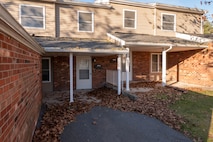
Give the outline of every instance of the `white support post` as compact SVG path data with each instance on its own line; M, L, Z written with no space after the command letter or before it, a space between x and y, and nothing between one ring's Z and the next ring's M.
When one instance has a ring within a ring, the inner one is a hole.
M73 102L74 102L73 97L73 55L74 54L70 53L69 58L70 72L70 103Z
M118 88L117 92L119 96L121 93L121 55L118 55L117 61L117 65L118 79L118 80L117 90Z
M165 49L162 53L162 86L164 87L166 84L166 61L167 63L166 58L166 52Z
M129 88L129 62L130 64L129 54L126 54L126 91L127 91L131 90Z
M162 52L162 85L163 87L166 86L166 67L167 69L166 65L167 63L166 56L167 52L172 49L172 45L170 45L170 46L166 51L165 48Z

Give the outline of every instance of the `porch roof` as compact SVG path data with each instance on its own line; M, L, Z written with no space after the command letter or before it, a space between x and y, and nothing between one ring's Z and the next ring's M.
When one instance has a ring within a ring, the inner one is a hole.
M62 38L44 37L34 37L37 42L44 48L46 52L63 52L82 53L96 53L113 54L117 54L128 53L128 51L127 49L120 46L116 45L113 43L109 42L106 40L85 39L80 39L66 38Z
M180 37L186 34L181 34L181 36L177 35L176 36L178 37L159 36L150 35L144 34L126 33L122 33L116 32L117 33L109 34L108 33L108 37L112 38L112 39L116 40L126 47L130 47L133 50L142 51L157 52L159 51L160 52L163 48L168 47L172 44L173 48L170 52L184 51L189 50L193 50L207 48L208 46L207 39L203 39L203 37L192 37L192 39L190 40L184 39L185 37L184 38ZM201 42L204 41L206 42Z

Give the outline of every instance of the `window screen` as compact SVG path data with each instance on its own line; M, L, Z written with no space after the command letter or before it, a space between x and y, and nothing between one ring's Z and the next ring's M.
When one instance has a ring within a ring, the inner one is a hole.
M124 11L124 27L131 28L135 28L135 11Z
M174 30L175 26L175 16L173 15L169 15L163 14L162 17L162 29L165 30L170 30L174 31L175 29Z
M44 8L42 7L37 7L31 6L21 5L21 11L20 15L21 19L21 25L25 27L43 28L44 28Z
M92 13L79 12L79 31L91 31L89 32L93 31L93 18Z

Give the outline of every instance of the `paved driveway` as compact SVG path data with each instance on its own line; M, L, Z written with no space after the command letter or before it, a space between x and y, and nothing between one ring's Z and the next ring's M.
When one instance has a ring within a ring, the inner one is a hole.
M64 142L191 142L191 140L180 133L172 129L158 120L147 116L136 113L130 112L123 112L115 110L110 109L105 107L95 107L87 113L77 116L76 121L71 123L66 126L61 136L61 141Z

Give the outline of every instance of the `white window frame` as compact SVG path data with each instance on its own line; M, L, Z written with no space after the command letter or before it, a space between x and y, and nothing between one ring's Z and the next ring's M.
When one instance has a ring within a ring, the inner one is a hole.
M123 10L123 28L130 29L136 29L137 27L137 11L136 10L124 9ZM135 12L135 24L133 28L131 27L125 27L125 11L128 11Z
M162 56L162 53L151 53L151 73L162 73L162 68L161 66L161 70L160 72L160 67L159 56ZM158 58L157 65L157 71L153 71L152 62L153 61L152 57L153 55L157 55L157 60ZM161 57L161 61L162 63L162 59Z
M43 59L42 57L42 61L44 59L49 61L49 81L43 81L43 80L42 78L42 83L50 83L51 81L51 58L49 57L44 57ZM42 68L42 72L43 74L43 70Z
M78 32L86 32L90 33L94 32L94 12L86 11L78 11L77 14L78 21L77 22ZM91 13L92 15L92 31L83 31L79 30L80 26L79 25L79 13Z
M166 31L176 31L176 14L165 13L161 13L161 30ZM173 26L174 30L171 30L163 29L163 15L170 15L174 16L174 28Z
M24 26L22 27L33 29L45 29L46 28L45 24L46 26L45 22L46 24L45 17L46 17L45 10L45 6L30 5L25 4L20 4L19 7L19 22L22 26L21 20L22 16L21 13L22 15L21 11L21 7L24 6L37 7L44 9L43 10L43 27L42 28L40 27L34 27Z

